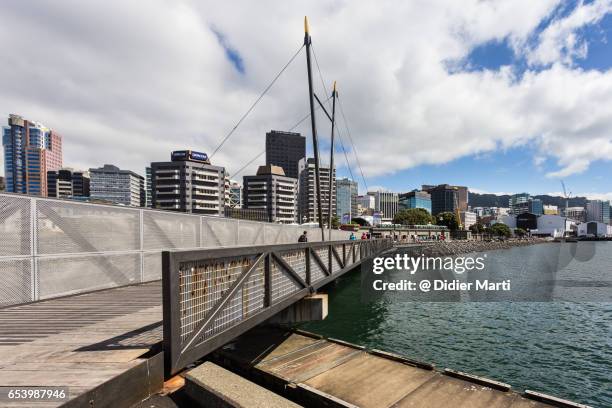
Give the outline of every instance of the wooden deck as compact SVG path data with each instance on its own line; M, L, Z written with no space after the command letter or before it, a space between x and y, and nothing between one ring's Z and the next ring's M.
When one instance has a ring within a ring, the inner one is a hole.
M162 337L161 283L153 283L125 287L0 309L0 386L64 386L69 388L71 402L67 405L79 406L94 398L98 404L94 406L112 405L113 398L120 397L112 392L112 380L131 377L135 388L139 386L135 375L142 372L141 378L151 382L146 393L156 392L163 379L162 370L152 383L152 364L163 364L161 357L151 358L159 348ZM23 407L47 407L58 406L66 402L41 402L34 404L30 401L14 402L0 401L0 406ZM134 394L139 394L140 390L134 389Z
M325 406L356 406L364 408L402 407L438 407L493 408L497 407L514 408L540 408L553 406L549 404L528 399L518 393L508 390L505 384L477 378L455 378L462 374L434 370L433 366L411 361L400 356L362 349L358 347L303 334L256 328L232 342L216 353L217 361L293 397L307 406L326 403L335 398L342 402Z

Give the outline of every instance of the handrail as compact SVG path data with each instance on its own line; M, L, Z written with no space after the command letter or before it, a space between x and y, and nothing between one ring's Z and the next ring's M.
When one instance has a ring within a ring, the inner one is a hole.
M260 323L357 266L370 257L392 247L391 239L373 239L255 246L202 250L166 251L162 252L162 269L164 332L164 350L166 375L173 375L192 362L204 356L254 326Z

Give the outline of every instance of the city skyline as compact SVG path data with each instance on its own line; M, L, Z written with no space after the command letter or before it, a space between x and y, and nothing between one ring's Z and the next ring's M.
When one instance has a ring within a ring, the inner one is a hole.
M4 91L0 99L0 112L19 114L45 124L63 135L65 165L83 170L109 163L143 174L148 163L166 159L167 152L186 147L210 153L282 64L300 46L303 14L310 15L314 46L326 81L338 80L341 99L370 190L378 186L401 193L423 185L445 183L469 186L471 191L560 195L560 179L564 179L575 195L612 199L612 190L606 176L612 169L612 112L608 102L612 96L611 47L606 38L612 23L610 2L543 2L529 8L519 1L491 7L481 3L459 6L422 5L420 9L398 4L398 16L380 16L365 4L326 7L316 4L297 10L274 9L264 18L254 4L233 5L250 18L227 19L227 10L188 2L178 6L152 2L143 13L139 5L95 4L85 10L68 7L68 3L41 4L42 21L17 2L6 3L7 23L1 40L30 52L10 55L3 66L22 66L0 75ZM258 109L212 160L233 173L263 148L266 131L289 130L307 111L305 67L301 55ZM329 125L319 116L322 161L327 162ZM338 177L349 176L341 150L336 152ZM350 151L353 174L362 193L366 191ZM307 122L295 129L311 140ZM139 36L121 29L122 24L139 28ZM260 161L256 161L241 174L254 174ZM380 35L392 35L399 41L386 43ZM43 56L48 64L34 64L32 59ZM350 41L357 46L352 51L342 46ZM167 31L166 26L182 26L183 30ZM377 59L366 58L376 46ZM22 93L24 83L35 91ZM346 143L344 123L339 126ZM202 49L194 50L192 44L197 41ZM317 80L317 93L325 94ZM379 31L382 21L387 32Z

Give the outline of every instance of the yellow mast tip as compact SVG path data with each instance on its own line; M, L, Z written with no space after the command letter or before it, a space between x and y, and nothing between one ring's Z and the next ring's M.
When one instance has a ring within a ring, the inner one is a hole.
M309 34L309 30L308 19L306 15L304 18L304 27L305 33Z

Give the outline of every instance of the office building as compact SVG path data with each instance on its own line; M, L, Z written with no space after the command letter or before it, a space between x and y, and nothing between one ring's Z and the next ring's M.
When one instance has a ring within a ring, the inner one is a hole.
M529 212L538 216L544 214L543 209L543 204L542 200L533 198L530 198L528 208L528 212Z
M422 185L421 190L427 192L431 194L430 190L437 189L436 198L437 196L436 202L440 199L446 199L449 197L442 197L444 196L448 196L449 193L443 194L441 193L446 189L451 190L451 189L455 191L456 201L460 211L468 211L469 193L468 187L464 186L454 186L446 184L442 184L440 185ZM449 206L440 202L437 203L443 206L441 207L436 207L436 209L441 208L449 208ZM452 211L454 211L455 204L452 204ZM432 207L434 199L432 195ZM435 210L433 207L432 209L434 212ZM443 210L438 212L444 212Z
M151 163L152 181L152 196L153 208L218 216L223 216L226 202L226 183L229 188L229 181L226 176L226 171L224 167L212 165L206 154L189 150L172 151L170 161Z
M306 162L306 166L300 174L299 183L299 204L298 219L300 223L311 222L319 222L317 204L317 199L318 193L316 189L315 172L315 162L314 158L308 158ZM336 214L335 173L335 168L331 173L329 168L322 165L320 167L320 180L322 211L322 222L327 225L329 211L328 210L330 196L329 194L330 178L331 176L332 190L331 194L332 202L332 215Z
M432 204L431 195L424 191L414 190L407 193L403 193L399 195L399 209L422 208L426 210L431 214L432 208Z
M611 216L610 203L609 201L603 201L602 204L602 222L609 225L611 220Z
M283 223L288 224L295 223L297 218L297 179L286 177L283 169L277 166L267 165L259 167L256 175L248 176L243 176L243 201L245 209L265 209L267 213L270 222Z
M594 200L588 200L586 204L586 222L594 221L606 224L610 224L610 201Z
M301 171L305 165L306 147L306 138L297 133L287 132L272 130L266 134L266 165L274 165L282 168L286 177L298 179Z
M73 169L63 168L63 169L48 171L47 175L48 197L71 199L85 199L90 197L90 177L88 172L78 171L74 171Z
M375 205L375 200L373 195L367 194L365 195L361 195L357 197L358 215L366 214L370 215L374 211Z
M229 200L225 207L234 208L242 208L242 201L243 189L239 182L235 180L230 180L229 187Z
M379 212L381 217L382 222L386 223L390 223L393 219L399 208L399 194L397 193L377 191L374 194L375 208L375 212Z
M587 216L587 212L585 208L583 207L569 207L565 209L564 213L565 217L566 217L575 221L580 222L586 222Z
M466 197L463 197L467 200L467 189L463 190L456 186L452 186L447 184L442 184L437 186L423 185L422 190L430 194L431 200L431 214L436 215L443 212L453 212L454 214L457 205L461 211L461 205L459 205L459 197L460 193ZM467 211L467 202L466 200L465 207Z
M510 197L509 201L510 213L516 215L524 213L530 212L530 203L531 198L528 193L518 193L520 194L515 194Z
M354 217L358 215L357 195L358 195L358 183L347 178L336 179L336 207L337 205L336 214L341 221L345 215L349 222Z
M129 170L122 170L113 165L105 164L102 168L89 168L90 178L90 199L94 200L136 207L144 206L146 201L145 190L145 182L143 177Z
M47 197L47 172L51 170L58 170L63 166L62 155L62 137L56 132L39 123L24 119L20 116L10 114L8 121L8 127L3 127L3 137L6 192L17 193Z
M477 223L477 214L473 212L469 211L461 211L460 214L461 224L463 227L463 229L468 229L473 225Z

